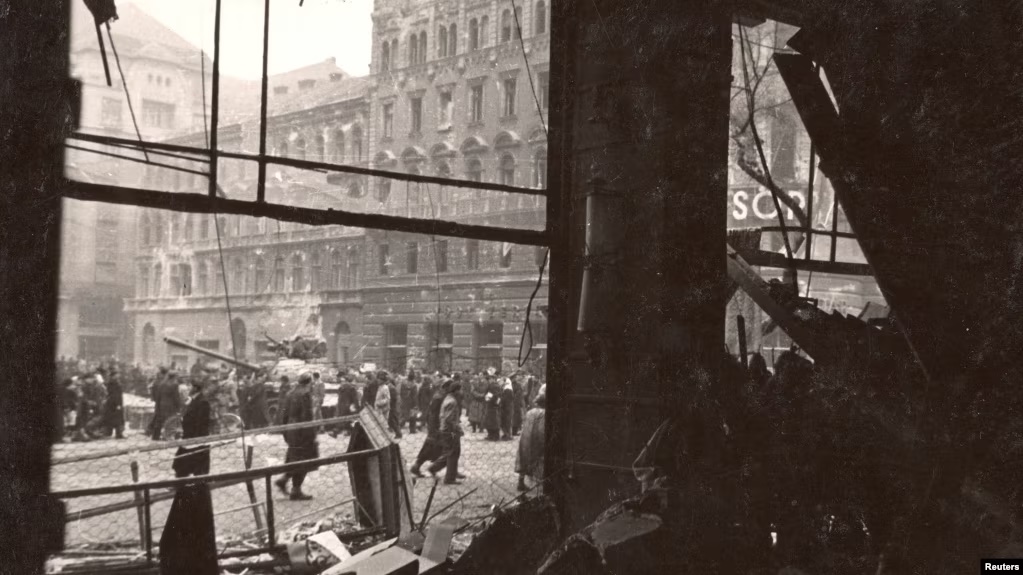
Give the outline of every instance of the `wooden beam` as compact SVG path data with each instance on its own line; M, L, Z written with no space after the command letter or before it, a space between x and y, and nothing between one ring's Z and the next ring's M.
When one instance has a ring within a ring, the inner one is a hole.
M790 269L842 275L867 276L874 276L873 268L868 264L844 262L829 262L831 261L797 258L789 259L783 254L760 250L742 253L742 257L750 266Z
M366 213L359 213L329 209L318 209L268 203L262 203L185 193L176 193L137 189L67 180L61 194L70 199L128 205L183 212L217 214L231 214L270 218L315 226L336 225L377 229L417 234L467 238L524 245L548 246L547 232L465 224L448 221L412 218Z

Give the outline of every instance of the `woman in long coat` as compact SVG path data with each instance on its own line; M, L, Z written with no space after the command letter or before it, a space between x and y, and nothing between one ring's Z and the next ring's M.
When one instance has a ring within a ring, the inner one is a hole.
M191 398L182 415L182 439L189 439L208 436L210 432L211 416L211 406L204 393L204 386L200 378L194 378L192 385ZM209 474L210 468L210 448L206 445L192 447L179 447L172 466L177 477L183 477Z
M486 398L488 383L481 377L475 376L471 379L470 392L467 396L468 406L467 406L469 422L474 432L485 428L484 422L487 405Z
M519 491L526 491L527 487L524 480L525 476L529 476L535 481L542 481L544 476L545 406L545 395L539 394L534 401L535 406L526 413L522 433L520 437L516 460L516 471L519 475L518 486Z
M515 407L515 397L513 385L509 379L505 378L502 382L501 386L500 413L501 440L506 441L512 440L512 431Z
M500 407L502 391L501 387L497 382L495 378L490 377L487 386L487 391L484 397L486 403L486 407L484 419L484 426L487 431L487 441L496 441L500 439L501 416L501 411Z

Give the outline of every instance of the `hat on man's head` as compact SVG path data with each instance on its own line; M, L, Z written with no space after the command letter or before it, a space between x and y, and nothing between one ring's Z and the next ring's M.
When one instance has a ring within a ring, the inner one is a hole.
M313 378L311 374L307 372L303 372L299 377L298 382L300 385L305 384L310 384Z

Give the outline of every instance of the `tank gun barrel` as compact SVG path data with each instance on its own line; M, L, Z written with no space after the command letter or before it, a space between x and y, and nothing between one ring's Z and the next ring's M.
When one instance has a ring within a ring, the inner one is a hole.
M191 350L203 355L210 357L215 358L233 365L255 371L261 370L260 366L255 365L244 361L238 360L226 355L196 346L173 337L165 336L163 339L166 343L173 346Z

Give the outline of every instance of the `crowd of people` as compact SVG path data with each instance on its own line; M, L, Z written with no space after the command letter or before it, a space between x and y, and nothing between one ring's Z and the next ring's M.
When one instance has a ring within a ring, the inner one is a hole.
M444 484L458 484L464 477L459 468L464 415L470 433L479 434L486 441L511 441L520 436L516 464L520 489L527 489L525 478L542 479L544 384L534 375L517 371L505 377L493 367L476 374L470 371L425 373L411 369L405 374L393 374L385 370L364 373L353 368L337 373L337 402L333 410L323 408L327 394L326 382L318 371L303 371L294 382L288 375L280 375L275 383L268 369L240 374L226 365L210 367L198 362L185 371L166 365L150 372L112 360L93 363L62 358L57 364L60 384L60 440L86 441L110 437L123 438L125 420L123 395L125 391L153 400L153 416L144 433L155 440L161 440L165 423L172 417L181 417L182 439L208 436L221 413L237 413L247 430L355 414L367 406L377 411L397 438L425 430L426 436L410 472L424 478L424 471L435 476L444 469ZM348 421L322 429L311 427L284 432L289 462L318 458L317 433L326 430L333 438L352 429L352 422ZM203 448L181 448L174 462L179 476L209 473L209 452ZM305 473L293 473L281 478L276 485L297 500L309 497L301 489Z

